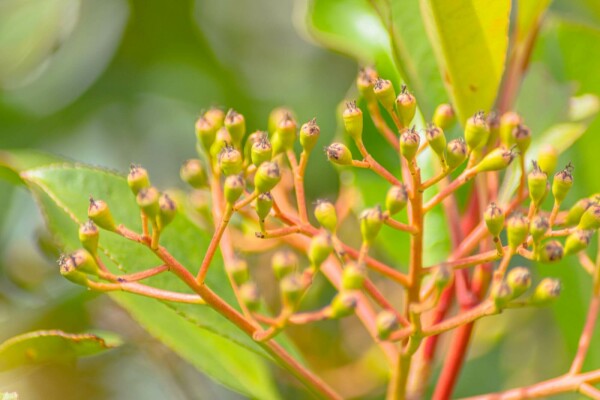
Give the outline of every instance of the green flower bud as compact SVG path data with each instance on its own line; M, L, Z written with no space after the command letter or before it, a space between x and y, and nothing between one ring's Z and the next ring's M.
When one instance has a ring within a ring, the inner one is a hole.
M84 286L88 286L88 279L87 275L83 272L77 270L74 260L71 256L62 256L58 261L61 275L70 281L77 284Z
M320 128L316 122L316 118L314 118L308 122L304 123L301 127L300 132L300 142L303 149L307 152L311 152L316 145L320 135Z
M420 143L420 137L414 127L410 129L404 129L400 136L400 154L410 162L416 156Z
M252 146L265 134L268 138L268 132L264 131L257 130L249 134L244 144L243 152L244 160L252 160Z
M506 280L507 285L511 288L513 297L511 298L516 298L520 296L528 290L531 285L532 280L531 275L528 269L524 267L515 267L509 271L507 275Z
M88 209L88 218L94 222L97 226L103 229L111 231L115 231L116 227L111 213L107 204L102 200L94 200L91 196Z
M466 121L464 134L467 147L469 151L478 150L482 148L487 143L490 133L484 113L480 111Z
M86 223L81 225L78 232L79 240L84 248L92 254L96 254L98 246L99 236L99 232L98 228L93 221L89 220Z
M224 197L228 204L234 204L240 197L244 191L245 187L245 182L242 175L229 175L225 180L223 185Z
M285 306L290 308L295 309L301 299L304 292L304 288L302 284L302 280L300 275L296 273L292 273L282 278L280 282L280 289L282 297L282 301Z
M238 286L248 282L249 278L250 278L248 266L247 262L242 259L236 258L230 263L226 263L226 270L233 280Z
M487 117L487 122L490 132L487 143L488 146L494 147L498 141L499 137L500 125L500 118L495 111L491 111Z
M157 216L159 212L159 200L160 194L158 190L154 187L149 187L139 191L136 197L136 201L138 205L145 215L151 218L153 218Z
M537 215L531 220L530 227L530 233L535 243L539 243L546 233L550 228L549 220L545 216Z
M576 230L567 237L565 242L564 251L565 255L569 255L578 253L588 247L593 231L591 230Z
M212 107L204 113L204 118L210 122L214 127L215 131L223 127L225 118L226 116L225 112L221 109L216 107Z
M278 124L272 138L273 152L274 155L293 149L294 143L297 137L297 124L295 119L289 114L285 114Z
M446 153L446 161L449 168L453 169L457 167L465 161L467 157L467 148L466 144L462 138L458 138L450 141L447 146Z
M549 304L558 298L560 294L561 290L561 285L559 279L548 278L544 278L537 286L533 295L530 300L531 304L540 306Z
M399 324L396 314L394 312L387 310L383 310L377 314L376 320L377 336L382 340L386 340L390 335L393 331L398 330Z
M340 143L334 143L329 146L325 148L325 150L328 160L336 164L341 165L351 165L353 160L351 151L344 144Z
M248 281L239 286L239 296L241 300L250 311L256 311L260 306L260 296L258 288L254 282Z
M545 197L547 188L547 177L546 173L541 170L538 165L536 161L532 161L533 165L533 169L528 175L527 180L529 192L529 196L533 204L537 206L540 204Z
M255 188L259 193L263 193L271 191L279 182L281 180L281 176L278 164L274 162L263 162L257 169L255 174L254 181Z
M332 240L330 235L326 233L322 233L313 237L310 244L308 253L308 257L311 265L318 268L322 263L326 260L333 250L333 245Z
M362 289L367 273L366 268L362 265L351 261L346 264L343 271L342 280L342 288L346 290L358 290Z
M79 271L87 274L98 275L98 265L95 258L85 249L79 249L71 253L70 257L73 261L73 266Z
M128 184L132 191L136 195L142 189L150 186L150 182L147 170L138 165L130 164L130 171L127 177Z
M342 292L337 294L334 298L331 303L331 318L336 319L343 318L353 314L357 304L357 298L356 293L352 292Z
M269 214L272 208L273 204L273 198L270 192L266 192L259 195L256 200L256 212L260 220L264 221Z
M408 201L408 192L407 188L405 184L401 183L400 185L391 186L386 195L385 204L386 208L390 215L394 215L404 209Z
M206 118L203 116L196 121L195 128L196 136L198 141L207 152L210 149L214 142L216 137L216 133L218 128L214 125Z
M271 261L272 269L277 280L280 280L286 276L296 272L299 264L297 256L292 251L286 250L278 251L273 255Z
M566 225L570 226L574 225L579 224L582 216L586 210L596 203L592 200L588 198L583 198L576 203L568 212L566 219Z
M192 187L197 189L207 186L207 175L205 169L202 164L200 160L196 159L190 159L184 162L180 170L180 176L183 181L187 183Z
M500 121L500 137L502 144L506 147L512 147L515 143L513 134L513 130L522 123L521 117L517 113L510 111L512 112L507 112L502 115Z
M362 97L370 99L374 96L373 90L375 82L378 78L377 72L373 68L369 67L365 67L360 69L356 82L358 90Z
M345 110L343 112L343 120L345 128L346 133L355 141L362 141L363 123L363 114L360 108L356 106L356 101L351 102L347 102Z
M505 281L503 281L493 287L491 292L491 296L497 308L500 309L504 308L508 303L514 296L512 289Z
M269 116L268 121L268 130L271 135L273 135L277 129L277 127L282 119L287 116L294 116L293 112L289 108L283 107L279 107L272 110Z
M160 195L159 202L159 212L157 220L159 229L162 229L173 221L177 213L177 204L168 194L164 193Z
M335 232L337 228L337 223L338 223L336 210L334 205L330 201L319 200L315 208L314 213L315 216L320 225L326 229L331 232Z
M233 175L237 175L242 171L243 165L242 155L241 155L240 151L230 146L225 146L219 154L218 159L219 168L225 176Z
M486 209L484 213L484 220L488 230L493 237L498 237L504 227L505 217L504 213L502 209L496 205L493 201Z
M509 246L513 252L527 239L529 224L528 219L524 216L520 214L514 214L507 220L507 238Z
M438 291L443 290L452 280L453 276L452 272L448 267L444 265L440 265L440 266L436 268L432 275L433 283Z
M407 89L406 85L402 85L401 92L396 99L396 108L398 112L400 121L403 126L409 126L415 116L417 103L415 98Z
M215 139L209 150L210 155L213 159L217 159L226 147L231 147L232 140L230 135L226 128L223 127L217 131Z
M554 197L557 204L561 204L565 198L573 184L573 179L572 172L573 168L570 162L563 170L556 173L553 180L552 187L552 192Z
M594 204L586 210L581 217L581 218L577 227L581 230L596 230L600 228L600 207L598 204Z
M378 206L374 208L370 208L363 211L360 216L360 225L362 236L363 241L368 244L372 243L378 234L383 224L383 216L380 208Z
M250 153L251 158L252 162L255 166L260 166L264 162L271 161L272 155L272 146L267 136L266 132L261 132L259 137L257 139L252 145Z
M541 245L538 249L537 253L537 259L542 262L545 263L555 262L561 260L564 252L562 244L556 240L549 240Z
M396 97L395 91L391 81L382 79L377 79L374 85L373 91L375 95L383 107L388 111L393 110L394 104Z
M232 109L230 109L227 114L224 121L224 125L232 138L232 142L238 147L240 146L243 139L246 133L246 126L245 119L242 114L238 113Z
M428 142L431 149L437 154L440 159L445 159L445 152L447 144L445 135L442 129L430 123L427 128L425 136Z
M529 147L531 143L531 132L529 128L525 125L519 124L513 129L512 134L515 143L517 147L521 154L525 154Z
M516 154L511 149L501 148L496 148L491 151L474 167L477 173L492 171L499 171L505 169L513 160Z
M432 121L434 124L444 130L448 129L454 124L455 120L455 112L450 104L440 104L435 109Z
M541 149L538 156L538 163L541 169L548 174L552 174L556 167L558 159L558 152L554 146L550 144L544 144Z

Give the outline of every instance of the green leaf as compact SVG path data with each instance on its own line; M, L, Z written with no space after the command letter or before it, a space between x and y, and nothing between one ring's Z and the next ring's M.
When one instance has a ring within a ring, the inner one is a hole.
M235 326L215 311L208 307L188 304L168 304L152 299L146 299L123 293L110 293L112 297L125 308L151 333L169 345L184 358L210 377L230 388L246 395L259 398L279 398L265 360L271 360L262 349ZM139 210L123 176L102 169L70 164L56 164L23 171L19 174L34 194L46 218L50 229L64 245L65 251L80 247L77 237L78 224L87 219L87 198L90 194L108 202L116 221L140 232ZM163 235L161 241L181 263L191 270L198 268L209 240L208 236L183 215L178 215ZM136 272L160 264L160 260L146 249L110 232L102 232L100 242L103 259L113 272ZM236 303L219 257L214 261L207 279L208 285L231 305ZM162 274L148 280L147 284L163 289L184 292L191 292L178 278L170 274ZM199 342L206 344L199 348Z
M511 2L507 0L421 0L422 13L428 33L433 44L437 60L460 121L463 122L478 110L489 110L493 105L503 75L506 53L508 46L508 33Z
M72 334L57 330L31 332L13 337L0 344L0 371L4 371L24 365L38 364L48 362L71 362L80 357L90 356L121 345L121 340L115 334L109 333L98 335L89 333L77 334Z

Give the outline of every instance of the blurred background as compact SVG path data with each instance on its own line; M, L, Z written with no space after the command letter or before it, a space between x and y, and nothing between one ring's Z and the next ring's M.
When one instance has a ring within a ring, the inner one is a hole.
M301 122L317 116L325 145L336 134L336 108L351 86L359 65L351 58L320 46L309 38L304 23L305 2L257 0L250 1L72 0L0 0L0 148L24 148L44 150L70 159L126 171L131 161L146 166L160 188L177 182L180 162L194 155L193 123L202 110L214 105L234 108L245 115L249 129L265 129L269 110L282 104L293 108ZM124 347L69 365L49 365L0 373L0 391L18 391L24 399L154 399L239 398L235 394L211 382L141 329L105 296L89 294L59 277L55 254L31 195L0 180L0 340L35 329L62 329L71 333L99 328L116 331L126 339ZM574 265L562 262L539 273L561 277L565 283L565 295L553 308L537 312L521 311L481 322L456 394L460 396L526 384L563 373L575 349L586 311L589 282ZM585 94L600 94L600 5L594 0L559 0L551 4L538 38L530 67L516 105L536 133L566 118L570 97ZM600 150L600 122L594 119L583 138L560 161L572 160L576 166L576 192L569 198L600 191L597 163ZM339 184L335 171L317 154L309 163L309 198L334 197ZM352 342L336 345L326 355L344 360ZM587 366L600 367L600 346L594 344ZM318 332L334 339L336 330ZM325 351L330 342L310 350Z

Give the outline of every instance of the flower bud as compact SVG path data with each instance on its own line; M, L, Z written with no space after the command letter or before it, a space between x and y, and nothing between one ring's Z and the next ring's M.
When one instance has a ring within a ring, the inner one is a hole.
M292 273L282 278L280 282L280 289L282 297L282 301L285 306L294 309L296 308L304 292L301 276L296 273Z
M546 305L557 299L559 297L561 290L561 285L559 279L548 278L544 278L537 286L533 295L530 300L531 304L540 306L542 305Z
M386 195L385 204L386 208L390 215L394 215L404 209L408 201L408 193L407 188L405 184L401 183L400 185L391 186Z
M308 257L311 265L317 268L326 260L333 250L333 244L330 235L326 233L322 233L313 237L310 244L308 253Z
M588 198L584 198L575 203L568 212L566 219L566 225L570 226L578 224L580 221L582 216L586 210L596 203Z
M219 167L223 174L226 176L239 174L242 170L243 164L242 156L240 151L231 146L227 145L221 151L218 156L218 161Z
M264 135L268 136L268 132L264 131L257 130L249 134L244 144L243 149L243 156L244 160L252 161L252 146Z
M297 136L297 124L295 120L290 113L286 113L283 117L278 123L272 138L273 151L273 155L276 155L282 152L293 149L293 146Z
M335 232L337 227L337 215L335 207L331 202L323 200L319 200L315 208L314 213L315 216L320 225L326 229L331 232Z
M278 251L273 255L271 261L271 265L275 276L279 281L286 276L296 272L298 265L298 259L296 255L292 251L286 250Z
M232 141L236 147L239 147L246 133L246 126L245 119L242 114L237 113L234 109L230 109L225 117L224 124L231 137Z
M250 311L256 311L260 306L260 296L258 288L254 282L249 281L242 284L239 288L239 293L240 299Z
M500 309L504 308L510 300L514 298L514 295L512 289L505 281L501 281L501 282L494 286L491 291L491 296L497 308Z
M139 191L136 197L136 201L138 205L145 215L151 218L153 218L157 216L159 212L159 200L160 194L155 187L149 187Z
M455 112L450 104L440 104L435 109L432 121L434 124L444 130L445 130L451 127L455 121Z
M98 265L95 258L85 249L78 249L69 255L73 262L74 267L79 271L87 274L98 275Z
M485 114L481 111L480 111L466 121L464 134L466 143L469 151L478 150L482 148L487 143L489 136L489 128L486 121Z
M486 209L484 213L484 220L488 230L493 237L498 237L504 227L505 217L504 213L502 209L496 205L493 201Z
M581 230L597 230L600 226L600 207L598 204L594 204L586 210L581 217L581 218L577 227Z
M438 155L440 159L445 159L444 155L446 148L447 144L445 135L442 129L430 123L427 128L425 136L428 142L431 149Z
M147 170L138 165L130 164L130 171L127 177L128 184L132 191L136 195L142 189L150 186L150 182Z
M250 152L250 156L253 164L256 166L260 166L264 162L271 161L272 155L272 146L267 136L266 132L261 132L256 141L252 145Z
M375 82L378 78L377 73L373 68L369 67L365 67L360 69L356 82L358 90L362 97L370 99L374 96L373 89Z
M544 263L548 263L558 261L562 259L564 251L561 243L556 240L549 240L541 245L538 249L537 253L537 259Z
M259 193L263 193L271 191L279 182L281 178L279 167L277 163L273 162L263 162L257 169L255 174L254 181L255 188Z
M195 128L196 136L198 141L207 152L210 149L214 142L216 137L216 133L218 128L209 121L210 120L203 116L196 121Z
M279 107L272 110L269 116L268 121L268 131L272 136L275 132L279 123L284 117L289 116L294 116L293 111L286 107Z
M538 156L538 163L541 169L549 175L553 173L556 168L557 163L558 159L558 152L554 146L550 144L544 144L541 149Z
M237 201L244 191L245 187L245 182L242 175L229 175L225 180L223 185L224 197L228 204L233 204Z
M380 208L378 206L374 208L370 208L363 211L360 216L360 227L363 241L368 244L372 243L378 234L382 226L383 222L383 216Z
M328 160L336 164L341 165L351 165L353 160L351 151L342 143L334 143L329 146L325 148L325 150Z
M347 292L344 291L337 294L334 298L331 303L331 318L336 319L343 318L353 314L357 304L357 300L356 293L352 292L353 291Z
M457 167L465 161L467 157L467 148L466 144L462 138L458 138L450 141L447 146L446 153L446 161L449 168L453 169Z
M550 228L549 220L544 216L540 215L536 215L531 221L530 226L530 233L534 242L535 243L539 243L546 233Z
M414 127L410 129L404 129L400 136L400 154L410 162L416 156L420 143L420 137Z
M528 149L531 143L531 132L529 128L525 125L519 124L513 129L512 134L515 143L517 147L521 154L524 154Z
M377 79L374 85L373 91L375 95L381 104L385 109L389 111L393 110L394 104L396 97L395 91L391 81L382 79Z
M225 118L226 116L225 112L221 109L216 107L212 107L204 113L204 118L210 122L214 127L215 131L223 127Z
M507 285L511 288L513 297L511 298L517 298L528 290L531 285L531 275L528 269L524 267L515 267L509 271L507 275L506 280Z
M96 254L98 246L99 236L99 232L98 228L93 221L89 220L86 223L81 225L78 232L79 240L84 248L92 254Z
M433 273L432 280L433 278L433 283L438 291L440 291L446 287L452 280L453 276L452 272L447 266L443 265L438 266Z
M358 108L355 101L351 102L347 102L345 110L343 112L343 120L345 128L346 133L355 141L362 141L363 123L363 114L360 108Z
M320 128L316 122L316 117L311 120L303 124L300 130L300 143L304 151L309 152L313 150L316 145L320 135Z
M396 315L394 312L387 310L383 310L377 314L376 321L377 335L382 341L388 338L392 332L398 329L399 323Z
M514 140L513 131L516 127L522 123L522 118L516 113L511 111L505 113L501 116L500 123L500 138L503 145L507 147L510 147L515 144Z
M250 278L248 266L247 262L244 260L239 258L235 258L231 263L226 263L226 270L233 280L238 286L243 284L247 282Z
M346 290L358 290L362 289L367 273L364 265L359 264L355 262L349 261L345 266L343 271L342 280L342 288Z
M407 89L406 85L402 85L401 92L396 99L396 108L398 112L400 121L403 126L409 126L415 116L417 103L415 98Z
M500 147L492 150L474 167L477 173L492 171L499 171L505 169L513 160L516 154L510 149Z
M564 254L569 255L578 253L588 247L593 231L591 230L577 230L570 234L566 239L564 249Z
M61 256L58 261L61 275L70 281L77 284L84 286L88 286L88 277L84 272L78 271L75 265L73 258L70 256Z
M259 195L256 200L256 212L260 220L264 221L269 214L272 208L273 204L273 198L270 192L266 192Z
M175 201L166 193L161 193L159 200L159 212L157 220L159 228L160 230L172 222L175 217L177 213L177 205Z
M207 177L205 169L202 164L200 160L196 159L190 159L185 161L180 170L180 176L183 181L187 183L192 187L197 189L207 186Z
M529 192L529 196L533 204L537 206L540 204L545 197L547 188L547 177L546 173L541 170L538 165L536 161L532 161L533 165L533 169L528 175L527 180Z
M95 200L90 196L90 203L88 209L88 218L91 220L99 227L106 230L112 231L116 230L116 226L113 219L112 215L107 204L102 200Z
M509 246L513 252L527 239L529 224L528 219L524 216L520 214L514 214L507 220L507 238Z
M495 146L498 141L499 137L500 123L500 118L495 111L491 111L487 117L487 122L490 132L487 143L487 145L492 147Z
M552 187L552 192L554 197L557 204L561 204L565 198L573 184L573 179L572 172L573 168L570 163L561 171L557 172L554 176Z

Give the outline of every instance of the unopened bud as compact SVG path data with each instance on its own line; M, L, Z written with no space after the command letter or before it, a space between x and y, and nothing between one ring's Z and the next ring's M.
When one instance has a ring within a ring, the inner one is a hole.
M224 124L230 135L234 144L239 147L246 133L246 126L245 119L243 115L238 113L234 110L230 109L225 117Z
M553 180L552 187L552 192L557 204L561 204L566 197L569 191L573 184L573 179L572 172L573 168L570 162L564 169L556 173Z
M333 245L332 240L329 234L325 233L321 233L313 237L310 244L308 254L309 261L311 262L311 265L317 268L326 260L333 250Z
M445 135L442 129L432 124L429 124L426 130L425 136L428 142L431 149L437 154L440 159L444 159L445 158L444 154L446 149L447 144Z
M286 250L278 251L273 255L271 261L272 269L277 280L280 280L286 276L293 273L297 271L298 265L298 257L292 251Z
M209 150L210 156L214 159L218 159L223 150L228 147L231 147L232 140L230 135L226 128L223 127L217 131L215 139Z
M557 163L558 159L558 151L553 145L549 144L544 144L541 149L538 156L538 163L541 169L549 175L553 173L556 168Z
M504 281L502 281L496 285L492 288L491 295L497 308L500 309L504 308L509 301L514 298L512 288Z
M106 230L112 231L116 230L116 226L113 219L112 215L107 204L102 200L94 200L91 196L88 209L88 218L91 220L99 227Z
M405 208L408 201L408 193L407 188L405 184L401 183L400 185L391 186L386 195L385 204L386 208L390 215L394 215L401 211L401 210Z
M582 216L586 210L596 203L592 200L588 198L583 198L576 202L569 210L566 219L566 225L570 226L579 224Z
M417 104L415 97L408 91L406 85L402 85L401 92L396 99L396 108L398 112L400 121L403 126L409 126L413 119L416 112L416 108Z
M316 117L311 120L303 124L300 130L300 136L299 140L302 147L306 152L311 152L316 145L320 135L320 128L316 122Z
M446 287L451 282L453 277L452 272L448 267L444 265L439 265L441 266L437 267L433 273L432 280L433 278L433 283L438 291L440 291Z
M505 169L513 160L516 154L511 149L501 148L496 148L491 151L474 167L477 173L492 171L499 171Z
M151 218L153 218L157 216L159 212L159 200L160 194L158 190L154 187L149 187L139 191L136 197L136 201L138 205L145 215Z
M335 207L332 203L328 201L322 200L318 201L314 211L315 216L320 225L329 231L334 233L336 231L338 222L337 215Z
M284 117L289 116L294 116L293 111L286 107L279 107L272 110L269 116L268 121L268 131L272 136L275 132L279 123Z
M486 121L485 114L481 111L480 111L466 121L464 134L466 143L469 151L478 150L482 148L487 143L489 136L489 128Z
M297 125L296 121L291 114L285 114L281 120L278 123L272 138L273 152L274 155L293 149L294 143L297 137Z
M531 279L531 275L528 269L524 267L515 267L509 271L506 278L506 282L508 286L512 289L513 298L516 298L520 296L524 293L530 288L532 280Z
M205 169L202 164L200 160L196 159L190 159L185 161L180 170L180 176L183 181L187 183L192 187L197 189L207 186L207 177Z
M549 240L541 245L538 249L537 257L539 261L546 263L555 262L561 260L564 252L562 244L556 240Z
M538 165L536 161L532 161L533 166L533 170L528 174L527 180L529 192L529 196L533 204L537 206L540 204L545 197L547 188L547 177L546 173L541 170Z
M376 321L377 335L380 339L384 340L388 338L392 332L398 329L399 325L398 319L395 313L389 310L383 310L377 314Z
M374 96L373 89L375 82L378 78L377 73L373 68L369 67L365 67L360 70L356 82L359 93L365 98L370 99Z
M336 164L341 165L351 165L353 160L351 151L344 144L340 143L334 143L329 146L325 148L325 150L328 160Z
M598 204L594 204L586 210L581 217L578 225L578 229L583 230L596 230L600 228L600 207Z
M296 308L304 292L301 276L297 273L293 273L285 276L281 279L280 284L280 289L282 297L282 301L285 306L294 309Z
M345 292L338 293L334 298L331 303L331 318L335 319L342 318L346 317L353 314L357 304L357 297L356 293L351 291L349 292L343 291Z
M79 240L84 248L92 254L96 254L98 246L99 236L99 232L98 228L93 221L89 220L86 223L81 225L78 232Z
M243 164L242 156L239 150L233 147L229 146L225 146L219 154L218 159L219 168L221 169L222 173L226 176L239 174L242 170Z
M521 154L524 154L528 149L531 143L532 138L531 137L531 132L529 128L525 125L519 124L513 129L512 134L515 143Z
M363 114L361 110L357 106L355 101L346 103L346 108L343 112L343 120L345 128L346 133L355 141L362 141L363 125Z
M484 213L484 220L488 230L493 237L498 237L500 233L503 229L505 220L505 215L502 209L492 202L486 209Z
M199 118L196 122L195 126L196 136L198 141L206 151L209 151L215 140L218 128L210 122L205 116Z
M529 226L529 222L527 218L520 214L514 214L508 219L507 224L507 238L509 246L513 252L526 240L528 233Z
M127 177L127 182L133 193L137 195L137 194L141 189L146 188L150 186L150 182L147 170L138 165L131 164L129 173Z
M413 160L417 153L420 143L420 137L414 127L410 129L404 129L400 136L400 153L405 159L409 161Z
M447 164L450 169L453 169L457 167L465 161L467 157L467 147L465 141L461 138L450 141L447 146L446 153L446 158Z
M491 111L487 117L487 122L490 132L487 143L488 146L495 146L498 141L499 137L500 125L500 118L496 111Z
M380 207L373 207L375 208L370 208L363 211L360 216L360 227L363 241L367 244L370 244L377 236L383 224L383 216Z
M67 279L72 282L83 286L87 286L88 282L88 277L84 272L78 271L76 267L73 259L69 256L61 256L58 262L59 263L60 271L61 275Z
M78 249L69 255L73 262L74 267L79 271L87 274L98 275L98 265L95 258L87 250L83 249Z
M272 155L272 146L267 136L266 132L260 132L259 136L252 145L250 152L252 163L256 166L260 166L264 162L271 161Z
M565 242L564 251L565 255L569 255L578 253L588 247L593 231L591 230L576 230L567 237Z
M237 201L244 191L245 187L245 183L243 178L241 174L239 175L229 175L225 180L223 185L224 197L227 203L233 204Z
M255 174L254 181L255 188L259 193L263 193L271 191L279 182L281 180L281 176L278 164L274 162L263 162L257 169Z
M363 265L351 261L346 264L343 271L342 280L342 288L346 290L358 290L362 288L367 274L366 269Z
M374 85L373 91L375 95L381 104L385 109L389 111L393 110L394 104L396 97L395 91L391 81L382 79L377 79Z
M545 236L546 232L550 229L549 221L547 217L541 215L537 215L532 218L530 225L530 233L534 242L535 243L539 243L541 239Z
M239 295L241 300L250 311L255 311L259 308L260 304L260 296L258 288L254 282L249 281L242 284L239 288Z
M514 140L513 131L516 127L522 123L522 118L516 113L511 111L505 113L501 116L500 123L500 138L503 145L507 147L510 147L515 144Z
M226 116L225 112L221 109L216 107L212 107L204 113L204 117L213 125L215 130L217 130L223 127L225 118Z
M530 300L531 304L540 306L549 304L558 298L560 294L561 290L561 285L559 279L548 278L544 278L537 286L533 295Z
M231 263L226 263L226 270L233 280L238 286L243 284L247 282L250 278L248 266L247 262L245 260L238 258L234 258Z
M273 204L273 198L270 192L266 192L259 195L256 200L256 212L260 220L263 221L269 214L272 208Z
M432 121L434 124L444 130L445 130L451 127L455 121L455 114L453 109L450 104L440 104L435 109Z
M157 220L159 228L160 230L172 222L175 217L177 213L177 205L175 201L166 193L161 193L159 200L159 212Z

